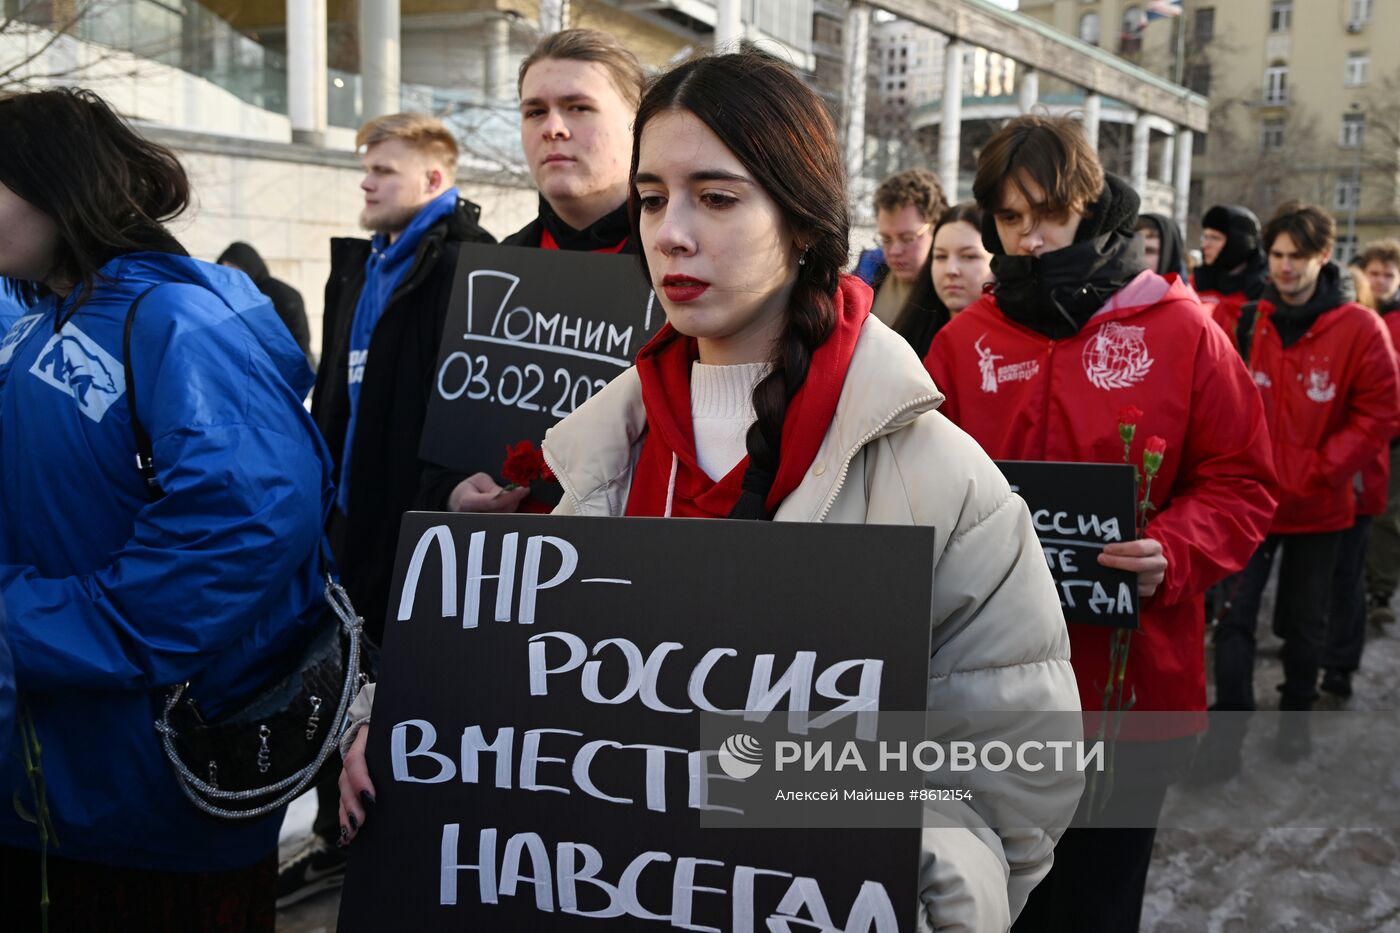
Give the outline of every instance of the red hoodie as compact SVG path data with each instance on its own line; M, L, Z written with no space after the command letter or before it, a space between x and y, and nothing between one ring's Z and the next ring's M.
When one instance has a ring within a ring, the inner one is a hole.
M1116 463L1124 460L1117 413L1130 404L1142 410L1132 448L1132 462L1140 467L1144 441L1155 435L1166 439L1166 454L1150 492L1154 510L1145 534L1161 543L1168 565L1165 578L1153 597L1142 601L1141 627L1131 644L1124 696L1135 696L1134 710L1203 712L1175 720L1161 739L1204 729L1205 698L1203 593L1211 584L1243 568L1265 535L1276 504L1271 492L1275 477L1262 406L1248 373L1225 335L1210 321L1191 289L1174 274L1166 278L1145 271L1122 289L1075 336L1056 342L1006 319L990 293L954 317L935 338L925 362L938 387L949 396L940 411L975 438L994 459ZM1099 710L1108 673L1110 628L1070 624L1071 652L1085 710ZM1123 738L1147 738L1125 726Z
M726 517L739 499L749 459L746 455L725 477L712 481L699 465L695 450L690 388L690 365L699 357L695 339L681 336L668 323L638 354L637 367L649 429L635 470L625 513L630 516ZM778 471L765 503L770 515L802 481L830 427L860 331L870 310L873 297L868 285L852 276L842 275L834 301L835 325L827 339L814 351L806 379L788 405L782 431Z
M1250 365L1263 400L1279 474L1279 506L1271 531L1283 534L1326 532L1350 528L1357 514L1356 475L1386 452L1400 422L1400 403L1394 347L1377 313L1351 301L1321 314L1298 341L1285 349L1271 320L1276 307L1261 298L1251 340Z
M1233 341L1242 308L1249 300L1245 292L1223 293L1211 290L1198 292L1201 303L1207 312Z

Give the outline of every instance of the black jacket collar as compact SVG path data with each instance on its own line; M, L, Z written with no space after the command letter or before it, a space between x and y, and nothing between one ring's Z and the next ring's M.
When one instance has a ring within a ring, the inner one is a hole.
M507 245L539 247L543 231L547 229L560 249L570 251L593 251L614 248L621 242L626 241L623 252L629 253L636 252L626 203L582 230L576 230L559 218L545 198L540 195L538 216L523 228L503 241Z

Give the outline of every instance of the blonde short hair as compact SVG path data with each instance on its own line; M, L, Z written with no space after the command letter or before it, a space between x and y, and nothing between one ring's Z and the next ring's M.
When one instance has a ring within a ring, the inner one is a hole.
M362 152L379 143L391 140L400 140L416 151L439 162L455 173L459 152L456 139L442 122L426 114L414 112L405 112L380 116L365 123L359 130L356 137L356 149Z

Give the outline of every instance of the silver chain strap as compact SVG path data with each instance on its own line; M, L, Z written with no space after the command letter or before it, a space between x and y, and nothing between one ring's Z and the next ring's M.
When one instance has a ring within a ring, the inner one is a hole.
M362 621L355 613L345 589L326 575L325 598L338 617L349 645L344 681L334 720L313 761L290 776L272 784L244 791L226 791L202 780L183 762L174 744L175 730L169 721L171 712L184 694L188 683L172 688L165 702L161 718L154 723L165 753L172 765L182 792L198 809L212 816L228 819L253 819L273 812L301 794L313 781L331 752L336 747L360 678L359 664ZM216 805L257 799L276 793L275 799L246 810L232 810ZM211 763L211 780L216 777Z

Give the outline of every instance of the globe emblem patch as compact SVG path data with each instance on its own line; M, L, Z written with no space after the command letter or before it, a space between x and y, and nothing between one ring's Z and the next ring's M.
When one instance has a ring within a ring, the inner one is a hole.
M1104 390L1128 388L1141 382L1149 372L1155 360L1149 355L1144 338L1145 328L1110 322L1103 325L1085 347L1082 355L1086 376L1093 385Z

